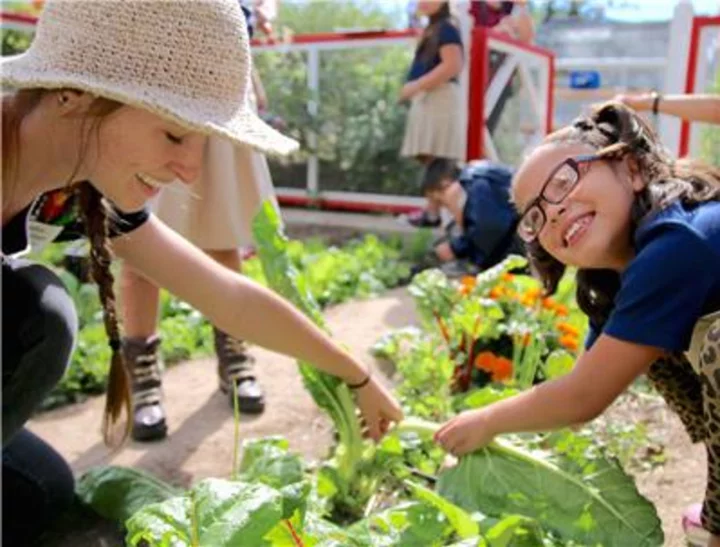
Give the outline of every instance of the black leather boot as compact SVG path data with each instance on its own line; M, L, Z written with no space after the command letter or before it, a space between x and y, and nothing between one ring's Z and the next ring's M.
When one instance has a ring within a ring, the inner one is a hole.
M234 338L224 332L214 328L214 336L215 348L218 360L218 371L220 390L228 396L231 407L234 407L232 381L237 385L237 399L239 411L248 414L258 414L263 412L265 407L264 393L256 378L251 372L254 362L254 358L248 354L247 344L243 341Z
M124 338L123 343L123 351L125 360L131 379L133 411L133 419L132 438L137 441L150 441L164 439L167 434L167 427L165 413L162 404L161 369L158 359L160 340L159 336L155 335L147 339L139 338Z

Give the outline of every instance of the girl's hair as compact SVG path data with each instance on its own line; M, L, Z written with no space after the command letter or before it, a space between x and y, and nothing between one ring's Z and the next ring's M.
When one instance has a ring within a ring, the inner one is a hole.
M130 428L131 403L129 381L121 350L121 336L113 288L114 280L110 267L112 256L108 244L108 210L101 194L88 182L82 182L76 189L91 248L90 254L92 279L97 283L103 308L104 324L112 353L103 423L103 437L106 445L118 445L127 438ZM33 89L18 91L3 98L2 141L3 179L10 182L16 173L19 155L19 132L22 121L40 102L44 96L58 91ZM120 108L123 104L104 98L96 98L91 104L83 119L79 152L74 171L69 178L69 182L73 180L85 157L88 141L93 135L98 136L101 124L108 115ZM126 414L121 437L113 433L124 409Z
M419 52L421 58L426 62L431 62L439 53L440 28L443 22L448 21L453 22L449 1L444 1L442 6L438 10L438 11L429 17L429 22L423 32L416 51Z
M594 107L589 115L579 117L570 125L547 136L542 144L554 143L559 145L582 144L592 146L598 154L611 161L619 161L626 157L632 160L645 184L644 188L636 194L631 213L631 228L632 234L647 215L662 209L676 200L689 207L708 201L720 201L720 169L689 158L676 160L671 157L647 123L633 110L619 102L607 102ZM597 328L605 323L612 311L614 299L620 287L620 275L612 270L580 268L577 273L577 303ZM549 254L537 240L527 245L527 254L533 273L540 278L547 294L554 293L566 267Z

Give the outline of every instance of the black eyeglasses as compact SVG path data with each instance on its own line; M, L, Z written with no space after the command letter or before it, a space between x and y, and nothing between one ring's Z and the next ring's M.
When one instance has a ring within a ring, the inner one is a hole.
M539 235L547 220L546 214L540 202L556 205L560 203L570 194L580 181L581 173L580 166L604 158L596 154L580 155L566 159L552 171L543 186L538 197L534 199L524 211L519 221L517 231L521 239L527 243L534 241Z

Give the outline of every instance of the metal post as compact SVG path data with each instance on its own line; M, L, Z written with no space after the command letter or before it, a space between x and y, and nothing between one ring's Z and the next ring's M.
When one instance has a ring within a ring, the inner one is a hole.
M319 50L311 47L308 50L307 80L309 93L309 99L307 105L308 112L314 120L318 113L319 91ZM313 151L312 155L308 158L307 175L307 182L306 186L308 197L312 199L318 196L319 192L319 165L317 153L317 135L313 132L308 132L308 144Z
M673 19L670 25L670 34L667 59L667 66L663 90L665 94L683 93L686 79L686 74L688 63L688 54L693 14L693 6L689 0L680 0L675 7ZM680 146L681 123L678 118L662 115L659 121L659 134L664 144L675 154L679 154Z

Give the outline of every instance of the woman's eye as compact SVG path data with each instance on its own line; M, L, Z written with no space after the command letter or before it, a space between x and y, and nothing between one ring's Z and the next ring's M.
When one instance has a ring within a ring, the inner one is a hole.
M174 144L181 144L183 141L183 137L176 136L169 132L165 132L166 136L168 140Z

